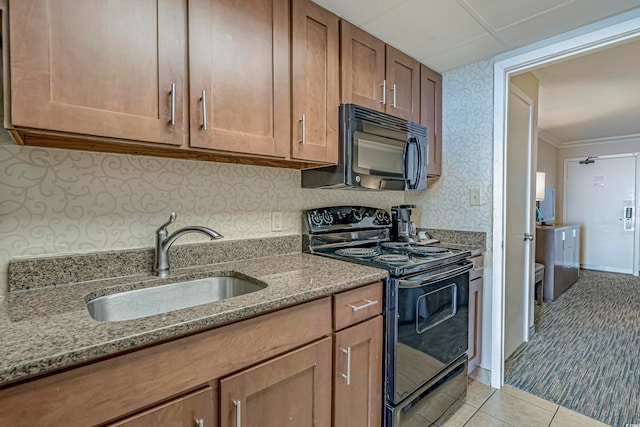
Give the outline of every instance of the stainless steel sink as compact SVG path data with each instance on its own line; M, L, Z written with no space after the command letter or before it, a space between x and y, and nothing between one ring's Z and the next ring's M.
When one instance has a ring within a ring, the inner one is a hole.
M239 277L229 276L220 276L180 282L166 285L128 291L100 297L89 301L86 306L92 318L99 321L119 321L135 319L218 301L233 297L258 291L265 288L267 284L260 284Z

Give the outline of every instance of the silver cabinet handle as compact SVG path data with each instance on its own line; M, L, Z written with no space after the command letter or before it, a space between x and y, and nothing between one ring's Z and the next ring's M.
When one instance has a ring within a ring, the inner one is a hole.
M396 108L396 85L394 82L393 87L393 101L391 106L394 108Z
M386 79L384 79L382 84L378 85L382 87L382 100L378 102L381 103L384 105L386 105Z
M195 419L196 427L204 427L204 419L198 418Z
M306 144L306 115L304 114L302 114L301 119L301 134L302 138L300 142L301 142L302 146Z
M235 407L235 427L241 427L241 401L239 400L233 400L233 403Z
M346 381L346 385L350 385L351 364L351 347L347 347L347 349L341 349L342 352L346 353L347 359L346 374L340 374Z
M206 91L202 90L201 96L202 112L203 120L202 129L206 131L207 129L207 116L206 95Z
M176 86L175 83L171 83L170 96L171 100L170 111L170 124L171 126L175 126L175 104L176 100L175 95Z
M350 304L349 305L354 313L361 310L372 306L378 304L378 301L376 300L371 300L365 299L363 300L367 302L365 304L358 306L357 306Z

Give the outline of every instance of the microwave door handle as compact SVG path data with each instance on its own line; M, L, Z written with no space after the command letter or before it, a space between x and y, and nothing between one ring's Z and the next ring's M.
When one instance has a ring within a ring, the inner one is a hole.
M422 162L422 150L420 144L419 138L418 137L414 137L412 138L415 142L417 153L417 165L415 183L413 189L417 188L420 182L421 178L421 171L423 167Z
M406 185L410 187L410 183L408 178L407 175L408 165L407 163L408 159L408 155L407 157L409 142L404 145L402 157L403 155L403 178L406 184Z
M417 153L420 153L420 148L419 150L417 138L411 136L405 145L405 148L405 177L407 184L408 189L413 189L417 188L418 181L419 175L419 166L414 175L413 179L409 179L406 177L406 173L408 169L408 165L407 163L408 157L406 153L409 149L409 146L415 144L416 146Z

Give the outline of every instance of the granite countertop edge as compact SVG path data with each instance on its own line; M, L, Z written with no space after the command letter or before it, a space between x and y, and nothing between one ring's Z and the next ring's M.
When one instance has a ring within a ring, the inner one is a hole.
M309 301L380 280L388 276L387 271L303 253L296 253L175 270L173 276L194 278L223 273L236 272L266 283L268 288L256 292L220 301L134 320L118 322L98 322L90 317L85 304L88 296L106 292L105 288L120 289L125 286L158 281L154 276L115 278L62 286L51 289L40 289L10 293L8 298L0 303L0 331L5 338L3 354L0 358L0 387L60 370L206 330Z

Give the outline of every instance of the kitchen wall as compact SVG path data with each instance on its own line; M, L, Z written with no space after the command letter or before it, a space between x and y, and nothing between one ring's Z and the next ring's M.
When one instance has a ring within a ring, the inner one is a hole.
M302 233L302 210L314 207L343 204L361 204L389 209L393 205L403 203L404 194L400 192L373 192L338 190L300 189L300 171L284 169L136 156L108 154L11 145L0 145L0 292L4 294L7 288L7 265L10 258L28 255L48 255L143 247L153 247L154 232L168 217L172 209L178 213L178 219L171 229L197 224L208 226L224 234L226 239L241 239ZM284 231L271 232L271 212L275 210L284 212ZM206 241L206 236L186 235L179 243Z
M427 228L481 231L487 233L487 250L485 254L484 286L483 291L482 356L481 364L483 368L489 369L491 362L491 327L492 249L491 238L492 234L493 127L493 60L485 60L458 68L444 73L443 77L442 176L436 180L428 182L428 188L425 192L407 193L405 199L406 203L413 203L419 207L416 217L419 226ZM480 206L471 206L469 192L470 188L479 188L481 197Z
M598 143L580 144L575 144L558 148L557 167L556 208L556 222L562 222L563 206L564 164L565 159L585 158L589 156L610 155L632 153L640 152L640 135L624 137L617 139L610 139Z

